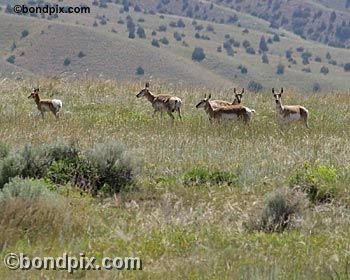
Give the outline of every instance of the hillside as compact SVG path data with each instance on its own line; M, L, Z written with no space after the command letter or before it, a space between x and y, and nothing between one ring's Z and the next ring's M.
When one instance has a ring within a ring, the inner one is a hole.
M180 1L164 1L159 6L159 1L130 2L126 5L95 1L91 3L91 14L72 15L61 14L57 17L40 17L19 16L7 13L5 4L0 15L0 38L1 54L0 71L2 76L14 76L18 78L33 75L40 75L74 77L103 77L121 80L134 80L157 79L174 83L224 88L236 86L247 87L251 90L258 90L282 85L286 87L309 91L348 90L347 80L349 74L344 68L346 61L350 56L350 50L343 48L334 48L318 42L304 39L282 27L278 29L272 28L270 22L244 10L229 6L223 2L201 2L196 15L185 12L195 2L187 1L186 9L179 5ZM192 56L195 47L203 48L205 58L200 61L193 61ZM64 1L64 5L76 5L77 1ZM266 46L261 50L262 37ZM323 4L314 4L326 8Z
M291 1L271 0L249 0L245 1L239 0L230 0L224 1L220 0L210 1L189 0L183 1L168 1L160 0L148 1L140 0L132 2L139 4L143 8L149 11L155 11L163 13L168 13L192 17L194 18L224 23L236 23L240 17L232 14L238 11L263 19L269 22L270 26L277 29L282 28L289 30L302 37L333 46L342 47L350 47L350 1L344 0L336 1L318 0L295 0ZM229 13L223 8L227 8L232 11Z

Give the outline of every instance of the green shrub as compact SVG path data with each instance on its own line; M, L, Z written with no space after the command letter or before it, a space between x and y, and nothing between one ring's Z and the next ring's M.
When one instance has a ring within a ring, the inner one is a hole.
M298 168L290 177L288 181L291 188L297 188L306 193L308 198L314 203L321 202L329 202L335 197L338 192L337 184L338 178L338 173L336 169L326 164L318 165L313 165L309 163L305 163L302 167Z
M64 143L58 142L57 143L38 146L27 145L24 149L21 155L24 159L25 165L22 175L23 177L42 178L46 176L49 168L53 163L55 161L66 161L66 163L75 161L79 154L79 150L75 142L68 143Z
M49 185L42 180L22 179L17 177L12 179L0 192L0 247L9 246L16 243L23 238L29 242L39 241L41 243L52 242L52 240L69 241L83 233L83 222L81 216L73 211L72 207L67 199L55 192L49 190Z
M17 154L9 154L4 158L0 160L0 189L2 189L3 188L5 184L9 182L11 178L21 175L24 168L24 163L21 157Z
M131 187L135 186L134 166L132 166L131 159L126 152L125 147L121 143L114 141L108 141L110 142L97 144L94 148L87 151L86 156L87 160L91 166L97 170L97 176L94 193L101 191L104 193L112 194Z
M282 232L285 230L294 226L297 219L296 218L300 216L308 204L304 194L302 192L285 188L280 188L266 195L262 209L259 211L253 210L252 217L251 215L250 220L247 225L248 230L268 232Z
M0 160L6 157L9 153L9 146L7 144L0 142Z
M46 179L54 184L63 185L69 183L93 195L108 195L128 189L136 184L135 176L136 170L131 158L128 155L123 145L115 141L111 141L106 143L97 144L95 148L89 150L83 155L77 146L75 142L67 143L56 142L58 143L36 146L27 145L22 152L15 154L11 154L0 160L0 189L14 177L19 176L26 178ZM8 154L6 148L3 148L3 155Z
M2 206L12 199L19 198L31 201L32 202L42 197L51 198L58 195L49 190L46 184L43 180L24 179L17 177L11 179L9 183L6 184L0 193L0 205Z
M185 173L184 178L183 180L185 185L191 186L214 185L227 185L232 186L230 185L237 186L238 184L238 180L237 175L229 172L221 171L216 171L210 172L206 170L202 169L194 169Z

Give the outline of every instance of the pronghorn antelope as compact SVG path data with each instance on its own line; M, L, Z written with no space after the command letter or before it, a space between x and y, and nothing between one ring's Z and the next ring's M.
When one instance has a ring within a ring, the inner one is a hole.
M28 97L29 98L27 99L32 98L34 99L38 109L40 112L43 119L44 119L44 112L48 112L51 111L55 116L57 120L59 118L58 113L59 111L62 107L62 101L58 99L51 99L53 100L45 99L40 99L39 92L39 88L33 88L32 92L31 93Z
M247 123L251 120L252 113L256 111L240 105L221 106L223 107L214 108L210 102L211 97L211 93L208 97L205 96L196 106L196 108L204 108L206 112L209 116L209 121L215 120L219 122L222 120L242 120Z
M283 88L282 87L280 93L275 92L275 88L272 88L272 93L275 99L276 105L276 110L278 115L283 122L288 122L299 121L299 120L303 121L306 127L308 128L308 118L309 114L308 110L304 107L300 105L283 105L282 102L281 97L283 92Z
M160 112L161 113L165 111L166 111L169 116L173 119L174 119L174 117L172 113L176 111L177 112L180 119L181 119L181 107L182 101L179 97L167 95L156 95L152 93L149 89L149 85L148 81L145 85L145 88L140 91L136 96L138 98L145 96L149 102L151 102L152 105L154 109L153 115L151 116L154 116L156 112Z
M217 109L221 107L235 105L239 105L241 102L244 91L244 88L243 88L241 93L237 93L236 90L236 88L234 88L234 91L235 97L233 101L233 102L226 101L222 100L210 100L210 105L211 105L213 109ZM209 112L210 109L209 106L205 106L204 108L205 112L209 115L209 119L211 122L211 118Z
M217 108L225 106L235 105L239 105L241 103L244 91L244 88L243 88L241 93L237 93L236 90L236 88L234 88L234 93L235 97L233 101L233 102L226 101L222 100L210 100L210 103L214 109Z

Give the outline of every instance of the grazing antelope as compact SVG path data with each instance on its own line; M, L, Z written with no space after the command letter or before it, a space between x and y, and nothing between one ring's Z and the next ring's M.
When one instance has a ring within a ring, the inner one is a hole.
M44 112L48 112L51 111L55 116L57 120L59 118L58 113L59 111L62 107L62 101L58 99L51 99L53 100L45 99L40 99L39 92L39 88L33 88L32 92L31 93L28 97L29 98L27 99L32 98L34 99L38 109L40 112L43 119L44 119Z
M304 107L300 105L283 105L282 102L281 97L283 92L283 88L282 87L280 93L275 92L275 88L272 88L272 93L275 99L276 105L276 110L278 115L283 122L288 122L299 121L299 120L303 121L306 127L309 128L308 123L308 118L309 114L308 110Z
M156 112L160 112L161 113L165 111L166 111L169 116L173 119L174 119L174 117L172 113L176 111L177 112L180 119L181 119L181 107L182 101L179 97L167 95L156 95L152 93L149 89L149 85L148 81L145 85L145 88L140 91L136 96L138 98L145 96L149 102L151 102L152 106L154 109L153 115L151 116L154 116Z
M216 108L213 108L213 107L210 101L211 97L211 93L208 97L205 96L196 106L196 108L204 108L205 110L209 116L209 120L212 122L213 119L218 121L219 123L222 119L225 120L242 120L246 123L248 123L251 119L252 113L256 112L255 111L255 110L247 108L247 107L240 105L229 105Z

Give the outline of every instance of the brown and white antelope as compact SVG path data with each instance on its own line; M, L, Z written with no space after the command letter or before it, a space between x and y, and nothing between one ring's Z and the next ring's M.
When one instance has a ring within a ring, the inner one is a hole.
M241 93L237 93L236 88L234 88L234 93L235 97L233 101L233 102L221 100L210 100L210 103L214 109L220 107L233 105L237 105L241 104L242 99L244 91L244 88L243 88Z
M276 110L279 117L282 121L288 123L288 122L299 121L303 121L306 127L308 128L308 118L309 114L308 110L304 107L300 105L283 105L282 102L281 97L283 93L283 88L281 88L280 93L276 92L274 88L272 88L272 93L275 99L276 105Z
M182 101L179 97L168 95L157 95L152 93L149 89L149 84L148 81L145 85L145 88L140 91L136 96L138 98L145 96L149 102L151 102L152 106L154 109L154 111L152 116L154 116L156 112L160 112L161 113L165 111L172 119L174 119L173 112L177 112L180 119L181 119L181 107Z
M57 120L59 117L58 113L62 107L62 101L58 99L51 99L53 100L47 99L41 99L39 95L39 88L33 88L32 92L31 93L28 97L29 98L27 99L32 98L34 99L38 109L40 112L43 119L44 119L44 112L48 112L51 111L55 116Z
M246 123L250 122L252 115L255 111L254 109L250 109L244 106L240 105L228 105L216 108L213 107L210 101L211 97L211 93L208 97L205 96L196 106L196 108L204 108L206 112L209 116L209 121L215 120L219 122L222 120L242 120Z

